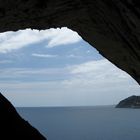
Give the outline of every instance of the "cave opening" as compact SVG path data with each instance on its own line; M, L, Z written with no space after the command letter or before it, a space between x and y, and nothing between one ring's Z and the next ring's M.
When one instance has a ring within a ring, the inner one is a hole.
M53 140L57 138L62 139L62 137L66 139L70 138L72 136L73 139L77 139L89 136L85 133L85 129L78 131L81 126L86 126L89 131L95 124L94 120L91 124L86 120L90 119L94 113L89 113L87 119L85 116L81 117L81 113L86 113L85 110L96 110L101 111L102 107L114 107L115 104L122 99L132 95L139 95L139 85L126 73L118 68L102 56L100 55L98 51L85 41L75 32L65 27L61 28L44 30L41 31L28 29L15 32L8 32L0 34L0 41L1 45L0 50L0 84L0 88L2 92L12 103L16 108L18 112L23 118L27 120L41 132L46 137ZM104 125L105 121L101 118L100 125ZM74 118L71 116L70 111L75 114ZM68 118L63 119L64 115ZM62 133L66 131L66 135ZM68 114L72 117L67 116ZM94 115L95 120L97 119Z

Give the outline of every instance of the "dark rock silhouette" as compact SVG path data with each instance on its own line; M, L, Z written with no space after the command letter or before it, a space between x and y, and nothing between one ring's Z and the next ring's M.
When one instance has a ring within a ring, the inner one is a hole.
M0 32L11 31L16 31L20 29L24 29L28 28L35 29L46 29L51 28L62 27L66 26L73 30L78 32L83 38L85 40L95 47L99 52L101 54L121 69L125 71L129 74L140 84L140 0L0 0ZM5 137L11 134L11 137L17 136L21 134L29 134L28 131L33 130L31 135L30 132L31 140L36 131L30 128L28 123L22 120L19 116L14 109L3 96L0 96L1 104L0 115L2 115L2 119L0 120L1 128L3 127L3 132L7 131L7 135ZM23 128L23 131L21 132L22 129L17 129L18 127ZM17 132L18 133L12 133L10 132ZM21 119L13 119L15 118L19 118ZM6 125L4 126L4 120ZM11 124L8 127L8 123ZM11 109L8 111L9 107Z
M119 104L115 107L118 108L140 108L140 96L133 96L135 95L131 96L119 102Z
M0 140L46 140L46 138L44 137L34 128L26 121L21 118L15 109L9 101L0 93Z

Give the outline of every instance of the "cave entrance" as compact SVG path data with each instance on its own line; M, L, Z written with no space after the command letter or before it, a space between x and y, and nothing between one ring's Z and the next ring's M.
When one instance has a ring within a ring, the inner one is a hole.
M22 117L30 122L30 124L37 128L44 136L51 140L58 139L62 140L65 139L71 139L76 140L85 138L91 140L91 138L96 139L101 138L101 132L106 136L106 140L110 138L110 133L113 133L112 137L121 136L122 139L126 136L119 133L125 130L125 127L126 122L119 123L120 124L117 128L116 125L120 120L116 119L117 111L113 112L114 106L107 106L117 104L122 99L133 94L138 95L140 91L138 84L127 74L119 69L101 55L99 53L96 49L92 47L86 42L75 32L65 27L66 28L43 30L41 31L28 29L15 32L8 32L0 35L0 41L1 45L0 50L0 88L2 92L12 103L16 108L18 112ZM137 115L133 115L138 112L133 112L126 116L132 116L127 119L132 120L132 117ZM107 129L103 127L109 123L112 127ZM128 127L129 132L133 130L131 123ZM122 111L122 120L125 120L124 116L127 115ZM12 117L8 120L13 123ZM114 128L122 131L114 131Z
M81 106L104 105L116 104L120 99L124 98L133 94L137 95L139 92L139 88L135 81L129 76L124 72L120 70L99 54L99 52L82 39L77 33L65 27L61 28L37 31L39 30L32 30L28 29L15 32L7 32L0 35L1 40L0 41L1 45L0 50L0 63L1 73L0 71L1 83L0 88L6 97L16 106Z

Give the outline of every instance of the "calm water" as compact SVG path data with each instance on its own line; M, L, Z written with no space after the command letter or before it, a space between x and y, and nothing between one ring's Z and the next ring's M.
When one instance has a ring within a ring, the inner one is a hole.
M113 107L60 107L56 108L52 107L54 108L17 108L18 112L27 120L34 126L45 136L50 140L136 140L140 139L140 109L117 109Z

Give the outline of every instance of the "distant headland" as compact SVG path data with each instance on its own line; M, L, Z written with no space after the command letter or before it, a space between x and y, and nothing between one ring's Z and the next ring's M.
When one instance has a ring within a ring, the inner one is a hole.
M120 103L116 105L116 108L140 108L140 96L138 96L132 95L134 96L131 96L119 102Z

